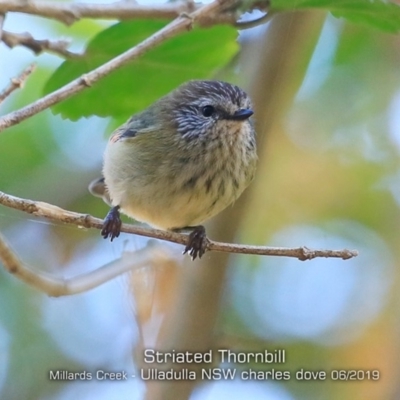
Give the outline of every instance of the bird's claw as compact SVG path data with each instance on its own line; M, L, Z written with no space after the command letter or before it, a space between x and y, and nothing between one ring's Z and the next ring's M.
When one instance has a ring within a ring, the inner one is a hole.
M106 240L109 236L111 241L115 238L119 236L120 234L122 222L120 218L119 207L117 206L112 208L111 208L104 220L103 225L101 232L102 237Z
M206 232L204 226L199 225L199 226L194 227L193 231L189 235L187 244L182 254L188 253L191 257L194 261L198 256L200 259L205 252L207 245L207 241Z

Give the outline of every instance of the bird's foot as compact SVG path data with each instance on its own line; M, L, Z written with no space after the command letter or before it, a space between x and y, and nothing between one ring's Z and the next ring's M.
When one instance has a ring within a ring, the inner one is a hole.
M119 236L120 234L122 222L120 218L119 208L121 208L118 206L114 206L116 207L111 208L104 220L103 225L101 232L102 237L106 240L109 236L111 241L115 238Z
M205 253L208 239L207 240L206 232L204 226L201 225L197 226L184 228L187 229L192 229L192 231L189 235L187 244L182 254L188 253L191 257L194 261L197 257L201 258L204 253Z

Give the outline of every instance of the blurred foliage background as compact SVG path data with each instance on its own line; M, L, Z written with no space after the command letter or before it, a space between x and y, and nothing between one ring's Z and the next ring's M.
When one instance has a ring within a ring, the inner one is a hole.
M332 259L303 262L293 259L246 256L230 256L218 326L218 347L246 351L286 349L285 365L237 365L238 370L290 370L293 376L289 381L257 380L203 382L193 393L191 399L327 400L334 399L397 399L399 395L399 322L400 124L400 48L398 6L382 2L364 2L366 7L377 7L372 14L365 11L360 0L343 19L343 2L337 2L333 15L320 8L329 1L275 1L276 8L291 10L307 6L308 23L300 30L306 34L291 47L293 25L285 19L275 21L283 33L276 41L269 23L240 33L236 43L237 31L228 25L195 30L169 41L80 94L44 112L0 134L0 190L13 195L51 203L67 209L103 217L108 207L88 194L87 184L100 173L103 148L112 128L185 80L217 77L240 85L252 94L255 102L260 161L256 180L246 194L246 208L236 237L238 242L265 245L358 249L360 256L348 261ZM149 346L154 346L162 318L171 306L176 278L189 265L181 265L181 246L167 245L178 255L172 265L153 266L124 275L85 294L54 299L37 292L0 270L0 399L143 399L146 385L138 377L125 382L97 381L54 381L49 379L49 370L88 371L136 371L132 355L139 339ZM84 58L65 61L49 53L36 57L20 46L11 50L0 44L0 89L33 60L39 65L24 87L0 106L2 115L31 102L134 45L164 25L165 21L106 21L82 20L67 28L55 22L19 14L6 17L4 28L18 32L26 30L39 38L71 37L71 51L86 51ZM60 225L0 207L0 228L20 257L33 268L61 277L76 276L120 257L123 251L143 247L149 240L124 234L115 243L104 242L98 231ZM316 371L347 370L379 370L380 380L304 382L293 377L301 368ZM268 46L283 56L276 69L289 71L282 85L274 74L266 84L261 71L279 59L262 60ZM259 100L273 92L269 103Z

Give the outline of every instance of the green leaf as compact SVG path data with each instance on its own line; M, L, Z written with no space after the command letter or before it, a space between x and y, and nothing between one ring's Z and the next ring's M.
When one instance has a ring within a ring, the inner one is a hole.
M165 42L136 60L115 71L90 88L53 107L52 111L73 120L95 114L101 116L126 117L145 108L157 99L185 81L192 79L204 79L212 77L215 72L227 63L238 50L237 31L231 26L217 26L207 29L197 29L180 35ZM44 89L46 95L74 79L90 71L139 43L164 26L166 22L150 20L121 22L101 32L91 41L83 58L67 60L51 76Z
M324 9L331 12L336 17L342 17L352 22L367 24L385 31L395 33L400 31L400 6L383 0L271 0L271 9L278 11L283 11L307 9Z

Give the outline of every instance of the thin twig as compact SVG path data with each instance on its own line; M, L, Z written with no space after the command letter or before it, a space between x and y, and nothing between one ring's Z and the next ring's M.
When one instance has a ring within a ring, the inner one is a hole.
M127 51L88 73L74 80L68 84L27 106L6 115L0 119L0 132L7 128L16 124L66 99L92 85L118 68L135 59L142 55L146 52L170 38L192 27L193 23L204 16L214 14L232 2L232 0L216 0L213 2L203 6L194 12L188 15L181 15L163 28L140 43Z
M183 14L189 14L201 7L192 0L172 2L162 4L146 5L138 4L133 1L120 1L109 4L81 3L41 1L36 1L32 2L28 1L0 0L0 12L18 12L53 19L70 26L82 18L121 20L146 19L160 19L171 20ZM197 21L198 25L205 26L220 24L235 24L239 13L229 10L220 14L214 16L208 15L201 16ZM262 9L266 9L265 5Z
M5 12L17 12L54 19L66 25L70 25L83 18L102 19L128 20L137 19L163 19L170 20L176 18L182 14L190 14L201 7L192 0L171 2L160 4L149 5L139 4L133 1L120 1L108 4L81 3L42 1L36 1L32 2L28 1L0 0L0 13ZM234 24L238 17L237 12L228 11L216 16L203 15L196 21L202 26L218 23ZM262 9L268 8L264 3Z
M38 55L43 52L47 52L55 54L65 58L78 58L82 56L82 54L75 53L68 50L71 41L66 39L53 40L43 39L44 40L36 39L28 32L20 33L14 33L7 31L3 31L0 38L9 48L13 48L18 45L26 47ZM244 21L237 21L238 16L236 12L226 12L216 15L211 15L203 17L200 22L200 25L204 27L212 26L218 24L227 24L232 25L241 30L248 29L264 23L270 20L274 14L272 11L266 14L261 17L254 20Z
M171 19L176 18L183 13L190 13L197 9L193 1L183 1L152 5L140 5L133 1L120 1L109 4L81 3L50 1L28 1L0 0L0 13L11 12L18 12L54 19L59 21L67 25L70 25L83 18L90 18L113 19L121 20L139 18L158 18Z
M60 222L86 228L102 229L103 221L88 214L75 213L47 203L19 198L12 196L0 191L0 204L12 208L20 210L39 217L43 217L49 220ZM207 240L206 250L212 251L273 256L281 256L298 258L300 260L308 260L319 257L349 259L358 255L358 251L345 249L341 250L313 250L306 247L290 248L258 246L234 244L218 242ZM184 245L187 244L188 236L184 234L154 229L135 225L123 224L120 231L163 240Z
M0 94L0 104L14 91L24 86L25 82L29 76L34 70L37 66L34 64L30 64L18 77L14 78L11 78L9 86L4 89Z
M35 39L31 34L27 32L23 33L12 33L7 31L3 31L3 42L10 48L20 45L25 47L33 51L37 55L45 51L59 55L66 58L76 58L81 56L81 54L73 53L67 49L70 44L70 40L62 39L53 41L49 40L43 40Z
M125 251L120 258L109 263L93 271L71 278L56 278L42 272L36 271L30 266L24 264L6 242L2 234L0 232L0 258L6 270L27 284L51 296L56 297L76 294L88 291L132 269L143 267L152 263L156 263L163 260L172 258L166 251L159 246L151 244L142 249L132 252Z

